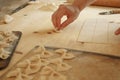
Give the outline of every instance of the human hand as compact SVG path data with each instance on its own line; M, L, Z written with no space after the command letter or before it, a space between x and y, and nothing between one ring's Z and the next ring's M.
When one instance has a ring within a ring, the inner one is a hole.
M54 24L55 28L59 30L64 28L75 20L78 16L80 12L79 8L76 7L72 5L60 5L56 12L53 13L52 18L53 26ZM63 16L66 16L68 18L63 22L61 24L61 20Z
M115 35L119 35L120 33L120 28L119 28L115 31Z

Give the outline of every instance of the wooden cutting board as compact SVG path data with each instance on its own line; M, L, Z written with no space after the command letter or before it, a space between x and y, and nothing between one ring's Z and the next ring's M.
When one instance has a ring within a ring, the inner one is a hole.
M120 78L120 58L118 57L109 56L93 53L81 51L78 50L68 49L68 52L73 53L76 57L73 59L69 60L65 60L66 63L72 66L72 68L71 69L66 71L60 72L61 74L66 76L67 78L67 80L82 80L80 79L87 80L119 80ZM33 52L29 51L31 52L27 55L20 61L19 62L26 60L26 58L29 59L30 57L36 55ZM48 50L52 52L57 49L59 48L47 47L47 51ZM38 79L40 75L38 75L39 72L35 73L37 74L33 74ZM7 75L4 75L2 79L3 80L7 79L4 77ZM10 70L11 71L15 69L15 66ZM31 50L33 51L35 49ZM7 73L9 73L8 71Z
M89 18L106 18L110 20L112 20L119 19L119 15L107 16L101 16L97 14L102 11L114 9L115 8L110 8L92 7L88 7L82 11L80 15L76 21L69 25L68 26L68 27L64 29L62 33L59 33L47 34L47 32L54 28L51 21L51 15L52 15L54 11L43 11L39 9L42 5L41 4L37 4L35 5L30 5L24 8L11 16L15 18L14 19L11 23L7 24L0 25L0 30L5 31L20 31L24 34L23 35L17 48L16 51L19 51L23 53L21 54L15 53L8 68L7 68L4 70L0 71L0 76L2 75L13 67L14 63L15 64L23 57L37 44L43 44L49 46L58 47L69 48L78 50L82 50L86 51L95 52L103 54L120 56L120 45L118 44L113 45L109 44L105 44L87 43L81 43L77 41L78 39L79 34L81 29L84 22L84 20L86 20ZM38 33L34 33L34 31L38 31Z

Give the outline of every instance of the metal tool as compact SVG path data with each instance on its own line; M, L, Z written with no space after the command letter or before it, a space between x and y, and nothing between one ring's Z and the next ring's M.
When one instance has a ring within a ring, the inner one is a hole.
M120 10L110 10L112 11L104 12L100 12L99 15L109 15L116 14L120 14Z

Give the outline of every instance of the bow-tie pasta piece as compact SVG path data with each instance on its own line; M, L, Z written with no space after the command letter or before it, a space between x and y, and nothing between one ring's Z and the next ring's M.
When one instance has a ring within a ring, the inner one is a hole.
M63 59L72 59L76 57L71 53L65 53L60 57Z
M19 38L17 37L12 35L12 36L5 38L5 41L8 43L10 43Z
M1 34L5 37L9 37L13 35L13 33L11 32L2 32Z
M53 28L53 32L57 33L61 33L62 31L63 30L59 30L55 28L54 30Z
M38 79L36 80L48 80L48 76L44 75L40 75Z
M24 74L19 74L15 80L32 80L33 78L34 77Z
M27 62L28 60L28 65L26 69L25 70L25 74L32 74L38 72L40 69L41 68L40 63L36 64L31 64L31 63L28 59Z
M32 80L34 78L32 77L22 73L20 68L16 68L15 70L7 74L7 78L9 78L6 80Z
M42 75L50 75L50 72L51 74L54 70L50 67L48 66L44 66L46 67L43 67L40 73Z
M10 56L10 52L7 51L2 48L0 50L0 58L2 59L6 59Z
M39 54L34 56L33 56L28 59L32 62L32 63L37 62L40 60L40 55Z
M53 64L57 65L62 63L64 61L60 58L54 58L56 59L52 59L51 58L50 63Z
M4 38L3 41L5 41L7 43L13 42L15 40L19 38L12 32L1 32L1 34Z
M8 73L7 76L8 77L16 77L20 72L21 74L20 68L16 68L15 70Z
M53 53L48 51L45 51L41 53L41 58L48 58L53 56Z
M55 72L51 73L51 75L49 76L49 80L67 80L66 76L62 75L61 74L57 72Z
M26 60L17 64L17 67L22 68L26 68L29 64L30 63Z
M4 41L0 41L0 48L3 48L11 46L9 45L11 44L9 44Z
M4 39L4 38L0 33L0 41L3 41Z
M36 53L40 53L40 54L46 50L44 46L40 46L38 47L32 52Z
M71 66L63 62L64 61L60 58L58 58L50 60L50 63L56 65L57 72L58 71L65 71L70 69L71 67Z
M67 50L65 49L58 49L54 51L56 52L54 53L58 53L62 55L62 54L67 53Z
M46 59L41 59L41 65L43 66L47 66L50 62Z
M57 71L66 71L72 68L73 67L63 62L57 65Z

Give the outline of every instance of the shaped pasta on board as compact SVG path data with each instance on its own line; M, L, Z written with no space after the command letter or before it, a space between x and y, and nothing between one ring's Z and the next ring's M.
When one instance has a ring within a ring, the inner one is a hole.
M46 50L43 46L40 46L38 47L32 52L36 53L40 53L40 54Z
M35 55L28 59L32 62L30 63L35 63L40 61L41 60L40 56L41 57L39 54Z
M57 71L66 71L72 68L72 66L71 66L66 63L62 62L63 63L57 64Z
M8 80L10 79L8 78L12 78L14 80L32 80L32 77L22 73L20 68L16 68L15 70L7 74Z
M66 59L72 59L76 57L72 54L74 53L64 53L61 57L61 58Z
M21 74L20 68L16 68L16 69L12 71L7 74L7 77L16 77L20 72Z
M64 61L60 58L54 58L56 59L51 59L50 62L52 64L58 65L59 64L63 62Z
M54 54L49 51L45 51L40 54L41 56L41 58L48 58L52 56L54 56L52 55Z
M42 75L50 75L54 70L54 69L48 66L44 66L46 67L43 67L40 73Z
M10 53L10 52L7 51L2 48L0 50L0 58L3 59L7 59L9 57Z
M41 64L42 66L46 66L51 63L46 59L41 59Z
M67 50L65 49L58 49L54 51L57 53L62 54L67 53Z
M28 64L26 69L25 70L25 74L32 74L38 72L40 69L41 68L40 63L36 64L30 64L32 63L28 60L27 59Z
M49 80L67 80L66 76L63 75L57 72L52 72L50 76L49 75Z
M65 60L73 59L75 57L72 53L68 53L68 50L64 49L58 49L54 51L53 52L46 49L45 48L40 46L41 47L37 47L33 52L34 55L28 56L27 59L23 60L17 64L16 68L7 75L8 79L10 77L14 77L15 79L16 80L32 80L30 79L35 80L67 80L67 76L65 76L59 72L64 72L69 70L73 67L72 66L66 63ZM58 56L54 53L57 53L61 55L62 56Z

